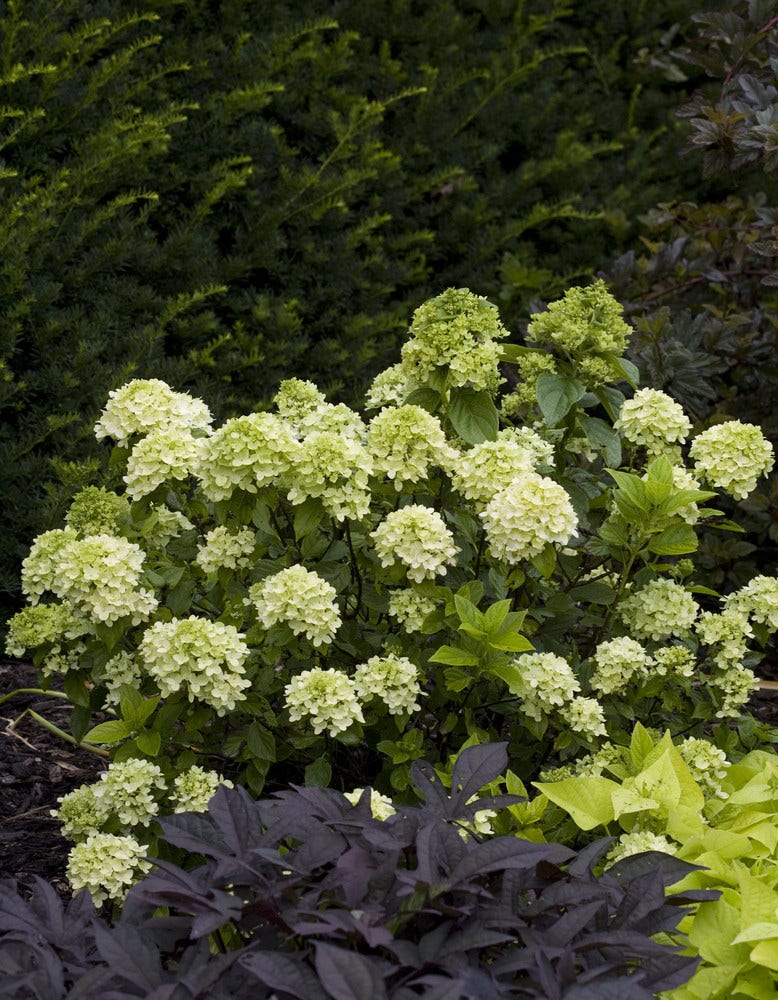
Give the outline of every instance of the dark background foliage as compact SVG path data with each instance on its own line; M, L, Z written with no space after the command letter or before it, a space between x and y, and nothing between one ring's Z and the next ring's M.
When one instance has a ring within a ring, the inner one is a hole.
M312 377L333 396L354 401L376 371L393 361L414 306L449 285L466 285L498 302L507 325L519 329L530 304L548 300L636 244L638 213L695 187L698 169L675 155L687 130L672 112L704 78L704 69L688 63L681 74L670 55L695 5L688 0L635 5L573 4L542 0L520 5L504 0L327 4L294 3L143 0L134 9L112 2L16 0L0 15L0 203L5 221L0 286L0 490L6 522L0 553L0 582L9 609L18 603L18 564L36 532L59 523L63 506L78 487L97 478L104 455L90 431L109 389L132 377L157 376L203 395L219 417L263 404L282 376Z

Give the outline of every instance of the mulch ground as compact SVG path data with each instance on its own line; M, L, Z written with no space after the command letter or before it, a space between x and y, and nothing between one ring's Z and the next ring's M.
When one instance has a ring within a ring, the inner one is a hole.
M31 709L65 731L69 732L69 708L64 700L36 695L20 695L0 707L0 878L15 878L28 886L36 875L43 877L63 896L69 894L65 868L70 843L60 836L58 821L50 814L57 806L60 797L82 784L95 781L105 766L103 760L91 752L70 745L41 726L26 710ZM0 695L20 688L37 686L36 671L30 664L3 660L0 664ZM755 692L749 708L758 719L778 728L778 688ZM778 683L778 656L761 666L761 677Z

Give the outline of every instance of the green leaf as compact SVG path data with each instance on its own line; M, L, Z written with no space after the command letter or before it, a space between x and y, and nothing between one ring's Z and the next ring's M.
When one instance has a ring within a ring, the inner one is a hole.
M306 766L304 774L304 783L306 787L327 787L332 777L332 768L326 758L322 756Z
M525 346L514 344L502 344L499 349L500 353L500 361L511 363L516 363L522 358L532 354L548 356L549 352L541 348L530 348Z
M613 603L615 596L615 590L609 585L600 581L593 581L573 588L569 591L569 595L573 601L577 602L582 601L592 604L603 605L609 605Z
M622 406L625 400L624 396L619 390L612 387L602 387L593 391L598 400L599 399L611 420L615 422L618 418Z
M455 594L453 599L457 613L462 623L466 623L477 628L483 627L483 617L476 607L475 604L460 594Z
M621 464L622 458L621 440L618 434L610 425L600 418L592 417L581 412L578 416L578 422L592 446L597 449L603 449L605 460L609 466L617 467Z
M84 738L86 742L97 744L109 744L118 742L129 737L134 730L125 722L121 720L112 720L98 725L89 731Z
M637 389L640 381L640 371L632 362L625 358L616 356L612 354L607 354L607 356L622 373L625 379L633 389Z
M515 652L525 652L533 650L533 645L526 637L515 631L509 631L498 635L488 640L488 643L491 648L502 651Z
M135 741L139 749L150 756L156 756L159 752L161 745L161 737L159 733L155 731L146 731L138 734Z
M448 416L455 431L462 439L471 444L478 444L484 441L496 439L499 426L499 415L490 393L486 390L477 391L468 387L452 389L448 410Z
M601 825L605 825L614 819L613 794L621 788L618 783L601 776L590 776L565 779L559 782L533 782L533 785L551 801L566 811L581 829L589 830Z
M130 685L122 685L120 689L120 711L122 719L128 722L133 722L136 713L143 703L143 697L138 690Z
M255 721L250 726L247 732L246 739L247 750L254 759L275 763L277 759L275 739L272 733L267 730Z
M446 687L450 692L459 693L472 685L473 681L473 677L461 667L456 666L452 666L444 669L444 674Z
M477 666L479 659L477 655L466 650L448 645L441 645L430 658L430 662L456 666Z
M194 583L191 579L184 577L181 582L168 593L165 602L166 605L176 617L181 617L190 609L195 588Z
M640 770L646 757L653 749L654 743L650 735L640 722L636 722L630 744L630 754L633 765L638 770Z
M512 603L510 599L505 599L495 603L488 608L484 614L483 618L484 626L488 633L494 633L500 629L508 614Z
M553 545L549 542L541 552L530 559L531 563L536 570L546 579L550 577L554 571L557 561L557 554Z
M90 693L87 687L83 676L79 672L65 673L63 685L65 693L74 705L87 709L90 705Z
M298 541L314 532L322 522L326 520L327 516L321 501L317 498L308 498L301 504L295 507L294 516L294 530L295 540Z
M698 539L693 527L685 522L680 521L672 523L660 533L652 537L648 544L648 550L657 555L679 555L696 551L698 547Z
M434 414L440 406L441 400L441 394L433 388L424 387L414 391L407 396L405 400L406 404L419 406L421 408L426 410L430 413Z
M647 514L651 505L647 496L646 485L639 476L611 469L606 470L615 481L618 488L615 492L614 499L618 499L619 494L624 495L636 507Z
M541 411L548 425L553 427L559 423L566 415L574 404L578 402L584 395L586 390L584 385L576 379L553 374L542 374L537 378L536 387L538 401Z

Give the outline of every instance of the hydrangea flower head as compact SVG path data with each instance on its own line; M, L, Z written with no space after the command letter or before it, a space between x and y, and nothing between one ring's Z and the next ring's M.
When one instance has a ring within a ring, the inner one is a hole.
M161 694L165 697L182 689L186 690L190 701L199 699L215 708L220 716L234 710L236 703L245 699L244 691L250 686L250 681L245 677L244 666L249 650L243 638L232 625L191 616L184 619L173 619L168 622L156 622L145 631L139 647L139 654L147 673L155 679Z
M185 531L194 530L194 526L181 511L172 510L162 504L151 505L150 513L143 522L142 531L144 542L151 548L164 549L172 539L178 537Z
M580 684L568 662L562 657L549 652L523 654L513 659L512 663L517 669L517 677L511 688L518 695L522 702L522 710L527 716L541 722L547 715L569 703L580 690Z
M157 597L148 589L139 587L145 554L138 545L122 537L102 534L69 540L61 549L51 586L52 591L72 608L76 614L107 624L111 624L128 615L135 625L147 618L158 606Z
M778 630L778 578L759 575L739 590L727 596L724 600L725 608L733 610L761 624L766 625L773 631Z
M713 660L720 668L725 670L732 666L740 667L748 649L748 640L753 637L753 630L746 615L736 606L731 605L718 614L713 612L702 612L695 624L695 630L701 641L710 646Z
M337 592L334 587L316 573L300 565L287 568L253 585L249 591L250 600L254 604L260 622L266 630L280 622L286 623L296 635L305 634L306 638L317 647L331 642L341 623L341 619L336 603Z
M137 689L142 678L142 671L135 654L121 649L102 668L99 679L106 692L105 705L108 708L119 706L121 698L121 688L126 685Z
M235 787L232 782L224 778L217 772L194 765L175 777L170 795L174 808L174 813L193 812L203 812L207 810L208 804L220 785L229 788Z
M635 640L628 637L619 637L599 643L592 658L595 668L591 680L592 687L603 694L609 694L626 688L636 675L644 672L648 661L646 651L642 645Z
M102 487L88 486L76 494L65 517L67 525L81 536L97 534L118 534L120 524L129 517L129 503L126 498Z
M545 312L532 315L527 331L527 341L556 346L568 354L585 356L593 352L621 355L626 347L632 329L624 322L622 306L610 293L601 279L588 286L570 288L561 299L549 304Z
M758 479L772 470L774 463L774 453L772 445L765 438L758 426L733 420L712 426L698 435L691 444L689 453L695 464L696 471L713 486L721 489L737 499L743 499L756 488Z
M73 840L81 840L90 834L98 832L103 823L108 819L109 813L95 797L95 785L87 784L77 788L58 799L59 805L59 810L51 810L51 815L59 820L63 837Z
M577 696L561 707L560 712L569 727L575 732L580 733L589 738L607 735L603 708L595 698Z
M89 631L88 624L74 615L70 607L57 603L32 605L24 608L9 620L6 642L6 651L8 655L21 658L26 652L44 644L48 644L56 647Z
M433 612L437 606L434 600L419 593L410 587L393 591L390 595L388 610L389 615L398 620L402 625L405 631L411 634L420 630L427 616Z
M21 583L23 593L29 597L32 603L37 603L38 599L47 591L52 591L62 551L69 543L77 538L79 534L70 526L63 529L54 529L38 535L33 542L28 556L22 561Z
M200 457L205 439L197 438L177 427L161 427L153 429L135 444L127 460L127 471L123 477L128 495L137 500L148 495L164 483L184 480L198 472Z
M653 652L649 659L648 668L650 673L654 673L660 676L688 678L693 676L696 670L696 661L693 653L683 645L673 645L659 648Z
M512 563L531 558L541 552L548 543L568 544L577 529L578 519L568 495L561 485L551 479L534 472L525 472L516 477L507 487L497 492L480 515L484 523L490 550L496 558Z
M292 679L285 689L286 705L289 711L290 721L295 722L308 717L315 733L319 734L326 729L332 738L345 731L355 722L364 722L362 711L352 682L346 674L338 670L317 667L300 673Z
M448 444L439 419L418 406L408 404L396 407L387 407L374 417L368 426L367 439L376 474L383 474L393 481L396 491L401 491L405 483L415 483L427 477L432 466L445 467L446 460L452 460L456 453Z
M645 830L637 830L622 835L607 854L607 868L628 857L638 854L651 851L657 851L671 855L676 853L677 847L663 835L656 834Z
M697 617L699 609L691 593L679 583L664 578L651 581L622 601L619 607L619 614L622 620L638 639L648 639L661 640L671 636L682 637L686 635Z
M133 837L96 832L91 834L81 843L75 845L70 852L67 868L67 876L74 893L86 888L90 893L93 901L97 907L107 898L121 903L129 889L152 865L143 859L148 849L147 845L142 845Z
M509 430L500 432L495 440L483 442L474 446L459 456L451 472L453 486L464 498L482 506L488 504L498 492L509 487L520 474L534 471L535 453L524 445L517 434Z
M252 555L255 545L255 532L248 528L232 531L225 526L217 526L206 533L204 541L198 548L196 562L206 574L214 574L221 568L236 570L249 567L252 563Z
M397 715L418 711L420 707L417 700L421 694L417 668L409 659L391 654L371 657L368 661L357 666L353 679L354 687L358 696L365 702L377 697L385 704L390 714Z
M435 369L445 366L447 370L447 388L469 385L478 390L486 390L495 393L503 380L499 372L499 348L496 341L508 335L500 320L497 308L484 298L464 289L449 288L438 296L425 302L415 311L409 332L410 338L402 348L402 366L410 381L423 385Z
M651 388L638 389L632 398L623 403L618 420L614 423L614 427L620 431L625 439L636 445L644 446L649 455L660 455L666 453L675 445L684 443L692 425L680 405L664 392Z
M413 389L418 388L418 384L412 382L402 363L398 363L377 374L373 380L366 396L366 409L377 409L386 405L401 405Z
M678 744L676 748L698 783L705 791L719 798L727 798L726 794L722 791L721 782L726 778L729 767L725 752L706 739L688 737Z
M715 714L719 718L727 719L738 716L742 708L747 702L759 683L752 670L732 663L725 669L713 671L707 678L707 687L717 693L721 700L721 705Z
M319 498L329 514L340 522L347 518L360 521L368 513L370 504L368 482L374 464L370 454L361 442L350 436L327 430L311 432L295 446L291 468L288 475L288 500L297 506L310 498Z
M120 445L125 446L134 434L146 434L158 428L189 430L195 429L206 430L210 428L212 417L209 409L205 403L186 394L175 391L163 381L156 379L130 381L120 388L110 392L107 403L95 427L96 439L112 438Z
M280 416L294 427L300 426L304 420L326 403L326 397L313 382L296 378L289 378L281 382L274 398L275 405Z
M202 443L198 473L204 493L212 501L227 499L238 489L254 494L262 487L275 483L289 470L295 442L282 419L274 414L259 412L229 419Z
M537 382L539 377L544 374L556 374L558 369L556 361L552 355L544 351L534 351L530 353L521 355L516 362L520 380L512 392L505 395L501 402L501 409L504 415L509 417L517 415L524 406L532 406L537 403Z
M389 566L398 561L405 566L409 579L418 582L433 578L440 573L445 574L449 565L453 565L458 549L454 542L453 535L438 512L422 505L412 504L389 513L372 533L376 551L384 567Z
M159 811L158 793L165 789L165 782L161 769L151 761L139 759L130 759L120 762L113 762L93 787L93 794L99 812L104 815L114 814L123 827L130 827L140 824L147 824Z

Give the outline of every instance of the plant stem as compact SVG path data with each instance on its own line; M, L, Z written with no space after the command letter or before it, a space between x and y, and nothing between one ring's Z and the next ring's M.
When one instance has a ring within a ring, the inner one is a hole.
M46 690L38 688L21 688L15 690L4 696L0 697L0 705L1 705L19 695L26 694L37 694L65 699L68 697L65 693L52 690Z
M101 748L85 742L80 742L59 727L47 720L31 709L27 708L16 720L10 724L9 729L14 729L25 715L28 714L45 729L69 743L81 749L87 750L105 758L110 758L109 752Z

